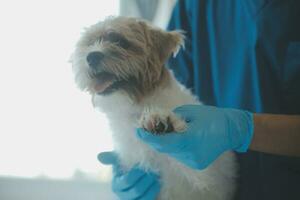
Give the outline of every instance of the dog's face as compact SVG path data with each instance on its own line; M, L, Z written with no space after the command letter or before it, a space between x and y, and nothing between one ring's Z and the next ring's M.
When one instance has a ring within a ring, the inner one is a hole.
M183 35L179 32L174 31L168 32L153 27L144 21L135 18L115 17L111 17L102 22L97 23L86 30L77 44L75 51L72 58L73 68L75 75L75 79L80 89L85 90L93 94L104 95L108 95L116 91L123 91L133 98L140 98L146 95L162 84L166 77L166 71L164 64L170 55L177 52L183 43Z

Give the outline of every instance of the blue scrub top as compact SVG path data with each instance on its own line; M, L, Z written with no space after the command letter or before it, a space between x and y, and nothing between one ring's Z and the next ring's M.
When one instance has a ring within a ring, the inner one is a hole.
M171 58L168 65L174 72L177 79L196 94L203 103L211 105L243 109L258 113L300 114L300 0L178 0L168 28L170 30L180 29L186 31L186 42L185 49L180 51L176 58ZM248 153L238 155L240 166L240 172L239 187L235 199L242 200L300 200L300 159L249 151Z

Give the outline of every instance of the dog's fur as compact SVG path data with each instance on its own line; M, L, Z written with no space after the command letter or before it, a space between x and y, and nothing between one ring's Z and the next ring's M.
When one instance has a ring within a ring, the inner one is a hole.
M180 105L189 104L201 104L190 92L178 83L170 71L165 67L165 63L171 54L175 54L183 44L184 36L180 31L167 32L152 26L143 20L123 17L110 17L104 21L97 23L86 30L77 44L72 60L76 82L81 89L91 93L94 106L107 114L112 130L115 149L119 156L121 164L125 171L138 163L141 168L159 173L162 187L158 199L183 200L203 199L208 200L223 200L232 199L235 187L236 169L235 158L232 152L226 152L205 170L194 170L166 155L155 151L135 136L136 128L143 127L151 131L155 130L155 126L159 121L167 125L171 125L174 131L182 131L185 127L185 122L174 114L172 110ZM100 63L92 69L87 61L87 56L92 52L101 52L103 56ZM103 81L97 79L104 79L100 74L105 72L110 75ZM101 86L101 92L97 86ZM103 86L103 82L108 85Z

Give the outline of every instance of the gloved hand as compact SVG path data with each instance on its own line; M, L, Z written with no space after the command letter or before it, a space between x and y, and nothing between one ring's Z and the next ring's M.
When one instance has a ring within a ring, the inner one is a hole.
M147 132L143 129L137 129L137 136L146 143L158 151L166 153L192 168L199 169L204 169L220 156L224 152L228 150L233 150L239 152L243 152L247 151L253 136L253 116L250 112L235 109L217 108L218 107L199 105L185 105L175 109L174 112L184 118L187 123L187 130L182 133L171 133L158 136Z
M113 174L112 189L115 194L122 200L155 200L160 190L159 178L156 174L148 172L148 173L142 170L137 167L132 168L129 172L123 172L119 164L117 155L113 152L103 152L98 155L98 159L101 163L106 164L111 164L113 167Z

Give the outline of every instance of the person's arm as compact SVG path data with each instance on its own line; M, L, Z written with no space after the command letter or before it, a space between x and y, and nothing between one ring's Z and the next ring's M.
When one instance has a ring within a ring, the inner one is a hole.
M249 147L249 149L256 151L274 154L290 156L300 156L300 116L292 115L286 115L264 114L254 114L254 131L253 138Z
M296 156L300 156L300 116L273 115L265 114L258 115L242 110L200 105L185 105L175 109L175 112L187 121L187 130L182 133L173 133L161 135L154 135L142 129L137 129L137 136L146 143L156 150L169 155L192 168L203 169L207 167L223 153L226 151L231 150L241 153L245 152L249 149L264 152L281 155Z

